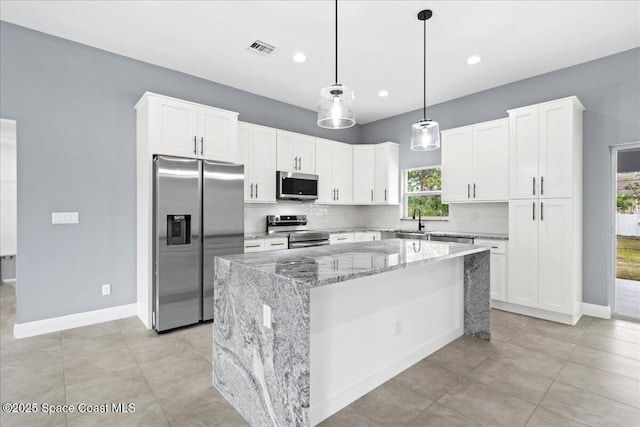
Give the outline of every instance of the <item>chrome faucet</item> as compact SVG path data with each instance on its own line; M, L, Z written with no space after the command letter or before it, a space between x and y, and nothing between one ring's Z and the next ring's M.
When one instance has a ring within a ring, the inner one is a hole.
M413 212L413 220L417 219L416 218L416 210L418 213L418 230L421 231L425 228L425 225L422 223L421 218L421 213L420 209L416 208Z

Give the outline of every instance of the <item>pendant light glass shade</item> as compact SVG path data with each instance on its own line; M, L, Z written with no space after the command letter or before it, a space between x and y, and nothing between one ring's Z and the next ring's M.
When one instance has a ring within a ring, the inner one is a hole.
M317 125L323 128L334 129L343 129L355 126L354 93L350 88L337 83L321 89L320 94Z
M425 151L438 149L440 146L440 135L439 124L432 120L424 119L412 125L411 150L416 151Z
M426 21L431 18L433 14L431 10L423 10L418 13L418 20L423 21L424 35L424 47L423 51L424 57L424 69L423 82L424 86L423 99L423 119L412 125L411 150L416 151L426 151L440 149L440 132L438 122L426 118L426 81L427 76L426 71Z

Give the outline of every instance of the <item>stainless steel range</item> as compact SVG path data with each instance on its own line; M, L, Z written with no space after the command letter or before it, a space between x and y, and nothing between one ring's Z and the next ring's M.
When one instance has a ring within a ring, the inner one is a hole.
M268 234L276 234L288 237L288 245L289 249L317 246L329 245L329 232L307 230L307 215L268 215L266 219L267 225L267 230Z

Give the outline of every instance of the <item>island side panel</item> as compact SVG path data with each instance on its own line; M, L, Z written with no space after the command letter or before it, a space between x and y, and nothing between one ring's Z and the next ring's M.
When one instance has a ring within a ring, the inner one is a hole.
M310 334L310 288L298 284L292 280L225 260L215 258L213 348L213 385L252 426L309 426L310 378L309 374ZM272 321L271 330L263 325L263 303L271 307Z
M464 256L464 334L486 340L490 340L490 253L488 249L487 251Z

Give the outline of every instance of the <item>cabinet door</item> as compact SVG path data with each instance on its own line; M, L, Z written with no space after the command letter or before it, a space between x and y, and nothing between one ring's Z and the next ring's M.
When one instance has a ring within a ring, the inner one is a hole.
M372 204L374 201L375 169L375 147L372 145L355 145L353 148L353 202L356 204Z
M509 202L509 244L507 301L517 304L534 307L538 306L538 227L539 203L535 198L526 200L517 200Z
M264 240L260 239L255 239L253 240L249 240L244 242L244 253L259 252L260 252L264 251L265 247L265 245Z
M472 198L471 186L473 179L473 133L471 125L463 128L442 132L442 202L469 202Z
M229 162L237 162L237 116L235 113L200 107L198 110L198 135L200 147L199 155L203 158L209 160L215 160Z
M243 164L244 166L244 202L250 202L254 201L253 180L252 155L252 136L253 138L252 126L244 123L239 123L237 135L238 137L238 163Z
M538 197L539 173L538 174L539 117L538 106L512 111L509 117L509 199L515 199L534 198Z
M255 126L253 131L252 158L252 177L254 185L254 199L260 202L276 202L276 129L259 126Z
M294 144L295 134L289 132L277 130L277 159L276 166L278 171L297 172L297 156L294 156Z
M571 315L573 309L572 298L572 270L574 266L572 248L572 199L540 199L539 235L539 308Z
M149 125L150 139L150 143L153 154L159 154L172 155L186 157L196 157L199 153L198 149L197 134L197 108L193 105L188 103L167 99L151 98L150 101L151 116Z
M375 233L371 232L355 232L354 235L354 242L365 242L377 240L376 237Z
M316 152L316 156L315 154L318 179L318 203L322 203L329 204L336 203L335 197L336 195L333 180L332 141L318 139L315 144Z
M332 152L333 164L333 182L337 192L337 202L340 204L353 204L353 151L351 145L342 143L334 143Z
M540 115L539 130L540 134L539 163L540 197L553 198L571 197L573 185L573 105L572 100L566 100L540 106Z
M480 124L473 126L473 177L471 193L473 200L484 201L508 201L508 119L503 119Z
M374 202L378 204L399 204L399 145L390 143L375 144L375 166L374 170L375 174L374 185Z
M296 134L293 147L294 157L298 156L298 172L310 174L316 174L315 144L315 138L309 136Z
M353 243L354 241L354 233L340 233L338 234L331 234L330 237L330 243L331 245L338 244Z

